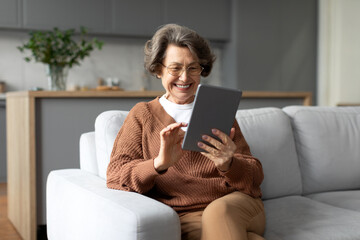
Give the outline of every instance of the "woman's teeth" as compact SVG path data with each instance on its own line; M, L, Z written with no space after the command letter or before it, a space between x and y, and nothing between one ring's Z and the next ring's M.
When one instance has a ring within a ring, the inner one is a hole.
M176 83L176 87L183 88L187 88L191 85L190 84L186 85L177 85Z

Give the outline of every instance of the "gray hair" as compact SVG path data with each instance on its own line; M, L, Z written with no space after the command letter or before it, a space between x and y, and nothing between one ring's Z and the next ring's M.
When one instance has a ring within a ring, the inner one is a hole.
M145 57L144 58L144 66L150 73L154 75L159 74L162 62L165 58L166 52L168 45L173 44L180 47L187 47L193 55L195 55L199 60L200 65L205 69L201 72L201 76L205 77L209 75L212 69L213 63L217 57L213 54L207 41L194 31L186 27L175 24L167 24L158 29L152 38L152 39L147 41L144 48Z

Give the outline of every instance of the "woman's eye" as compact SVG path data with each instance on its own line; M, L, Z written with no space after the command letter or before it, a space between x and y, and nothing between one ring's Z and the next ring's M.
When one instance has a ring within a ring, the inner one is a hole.
M179 71L183 68L178 67L169 68L173 71Z

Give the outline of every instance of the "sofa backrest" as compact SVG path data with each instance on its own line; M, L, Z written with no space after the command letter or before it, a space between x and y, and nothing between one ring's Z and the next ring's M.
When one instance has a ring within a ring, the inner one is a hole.
M300 195L302 192L302 188L300 170L298 162L293 134L289 118L281 109L275 108L257 108L259 109L241 110L237 112L236 117L245 138L250 147L252 154L259 159L262 164L264 173L264 180L261 186L263 195L263 199L267 199L291 195Z
M295 147L294 139L289 118L284 112L277 108L258 108L260 109L243 110L237 111L236 118L238 122L254 156L262 162L265 178L262 185L263 199L273 198L290 195L300 195L302 190L299 167ZM95 133L96 155L99 176L106 179L106 172L109 162L114 140L124 121L127 115L128 111L107 111L100 114L95 121Z
M287 107L283 109L291 118L299 160L302 176L304 194L314 193L318 192L356 189L360 189L360 107L307 107L295 106L293 107Z
M102 113L96 118L95 123L95 134L96 156L96 160L97 158L99 176L106 180L106 175L107 167L110 161L110 157L115 139L129 111L120 111L114 110L112 111L106 111Z
M91 173L97 175L99 175L98 165L96 155L95 134L95 132L85 132L87 133L83 133L80 137L79 143L80 155L80 169Z

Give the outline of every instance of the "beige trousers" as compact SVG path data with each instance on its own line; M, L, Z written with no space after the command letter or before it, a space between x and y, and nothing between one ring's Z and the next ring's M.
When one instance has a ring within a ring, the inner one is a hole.
M253 198L245 194L238 192L233 192L210 203L203 211L189 212L179 214L181 224L182 236L182 240L263 240L262 234L263 235L265 227L265 215L263 203L260 198Z

